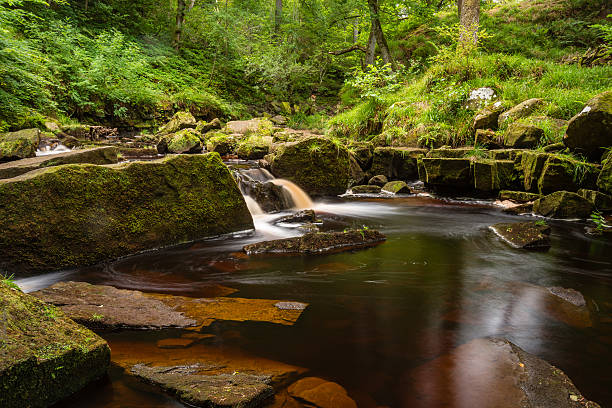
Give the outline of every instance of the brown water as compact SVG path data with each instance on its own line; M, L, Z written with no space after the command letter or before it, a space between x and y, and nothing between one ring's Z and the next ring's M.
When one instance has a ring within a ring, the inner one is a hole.
M349 224L379 229L389 236L386 244L359 252L316 256L247 258L236 253L243 245L260 240L297 234L297 230L271 226L266 215L257 217L258 232L254 235L203 242L128 258L103 265L19 280L30 291L60 280L79 280L139 290L194 296L213 296L216 283L239 290L232 296L295 300L311 304L294 327L262 324L217 325L210 330L217 336L212 343L183 351L205 359L214 356L256 356L306 368L313 375L339 382L362 407L464 407L471 388L459 375L450 379L443 363L430 364L436 357L476 338L488 336L504 337L564 370L587 397L607 407L612 405L612 242L583 234L583 225L554 221L550 252L530 252L511 249L486 228L493 223L519 220L489 206L460 204L417 197L392 200L340 201L316 205L318 210L342 216ZM107 377L60 405L69 407L181 407L180 403L114 367ZM571 287L583 292L597 311L593 327L581 328L561 320L548 308L539 286ZM115 355L156 353L169 358L177 351L154 348L159 338L177 337L177 331L124 332L105 335ZM439 392L434 400L418 397L425 388ZM482 379L493 374L482 369ZM500 393L504 390L488 389L489 393Z

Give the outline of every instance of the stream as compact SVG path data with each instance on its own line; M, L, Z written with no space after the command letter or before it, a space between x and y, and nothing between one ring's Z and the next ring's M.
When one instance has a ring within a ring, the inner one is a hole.
M216 284L239 290L233 297L292 300L310 304L295 326L246 323L213 327L215 339L206 349L230 355L245 353L309 369L309 374L340 383L360 407L424 407L428 405L416 397L421 386L434 386L444 397L447 407L461 406L466 391L459 378L449 382L441 374L416 368L472 339L489 336L503 337L565 371L584 395L606 407L612 405L612 242L584 234L584 224L552 221L552 247L547 253L511 249L486 228L497 222L513 222L526 219L504 214L490 202L453 201L421 196L390 199L348 197L314 202L314 210L349 226L376 228L388 236L386 243L366 250L314 256L246 257L240 253L243 244L303 234L296 225L275 225L272 220L290 212L254 215L256 233L219 238L141 254L96 266L20 279L16 282L26 291L35 291L59 281L76 280L131 289L197 297L215 296ZM114 365L108 377L97 382L62 403L61 407L183 407L174 399L124 373ZM593 327L579 328L559 320L543 309L535 287L563 286L581 291L596 312ZM104 334L114 352L129 352L177 335L177 329L151 332L128 331ZM484 370L482 376L495 375ZM171 355L174 350L159 350Z

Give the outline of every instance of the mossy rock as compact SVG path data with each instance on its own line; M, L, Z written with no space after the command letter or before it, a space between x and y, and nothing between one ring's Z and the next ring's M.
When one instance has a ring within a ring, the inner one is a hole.
M374 150L372 164L369 172L372 176L379 175L384 175L390 180L414 180L418 178L417 160L425 155L428 150L417 148L406 148L384 147L379 147Z
M0 163L10 161L23 159L35 156L40 140L40 130L36 129L24 129L16 132L0 133Z
M170 121L161 127L158 132L160 134L170 134L175 133L181 130L189 128L195 128L197 125L197 121L191 113L182 111L174 114Z
M594 188L600 171L595 165L588 163L578 161L560 156L549 155L542 169L541 174L538 180L538 191L542 194L548 194L557 191L565 190L568 191L577 191L580 187Z
M451 158L423 158L422 161L425 173L423 181L427 184L432 186L445 187L453 189L471 189L473 185L471 167L471 163L469 159Z
M110 350L106 342L94 333L70 319L60 310L16 289L0 283L0 311L3 320L0 327L0 406L7 408L38 407L49 406L76 392L89 383L105 375L110 363Z
M234 153L238 143L234 136L219 132L208 132L205 137L206 143L206 147L207 151L212 152L218 153L223 156Z
M525 191L529 191L534 192L538 191L538 181L541 175L544 165L551 154L531 151L525 151L515 160L520 161L519 166L523 173L523 184Z
M532 221L528 222L508 223L500 223L488 227L493 231L504 241L514 248L527 249L534 249L538 250L550 248L551 244L550 239L551 228L547 225Z
M525 203L533 201L538 199L541 197L539 194L520 191L501 190L498 197L502 200L508 200L520 203Z
M612 156L608 156L608 158L602 162L602 168L597 180L597 188L600 190L609 194L612 194Z
M504 136L504 146L512 148L534 148L538 145L540 140L544 135L544 131L540 128L534 125L516 122L509 126Z
M234 179L218 154L169 156L165 159L147 162L135 162L104 166L84 164L65 165L33 171L12 179L0 180L0 229L4 232L0 237L0 267L34 270L49 270L91 264L149 249L253 228L252 218Z
M505 109L504 104L500 101L499 101L489 106L484 108L476 114L473 120L472 125L473 129L477 130L481 129L485 130L487 129L496 130L498 127L498 119Z
M384 192L394 194L410 194L413 192L412 191L409 186L405 182L401 181L392 181L387 183L383 186L381 191Z
M349 150L352 154L358 163L361 168L366 171L371 167L372 163L373 152L374 148L371 143L365 142L353 142L349 144Z
M371 177L368 182L369 185L375 185L381 187L382 187L388 183L388 178L384 175L376 175L372 177Z
M289 143L279 148L271 165L271 171L276 177L287 179L295 183L312 196L323 196L343 194L351 182L351 170L350 155L347 149L343 146L335 143L329 139L320 137L311 137L295 143Z
M543 197L535 201L533 209L535 213L548 217L566 219L585 219L594 211L594 205L588 200L574 192L562 191L558 191L549 195Z
M511 187L517 179L514 169L514 162L510 160L501 160L479 159L472 162L472 172L474 179L474 189L485 192L489 192Z
M524 101L498 116L498 126L501 127L507 122L511 122L516 120L522 118L526 117L530 115L545 102L541 99L537 98L534 98Z
M201 140L201 134L193 129L184 129L175 133L169 134L162 137L157 145L157 149L160 154L169 153L173 154L192 153L200 153L203 148Z
M431 158L464 158L474 149L471 147L463 147L454 149L452 148L444 147L430 150L426 155L426 157Z
M564 144L573 151L595 158L600 157L603 152L603 148L612 146L612 91L607 91L596 96L588 101L584 109L570 120L565 136L563 140Z
M475 131L474 144L476 146L480 146L488 148L497 148L501 147L502 143L500 143L498 135L495 131L482 129L479 129Z
M526 151L522 149L493 149L488 151L489 153L489 157L494 160L516 160L517 157Z
M612 210L612 196L603 193L598 191L585 189L581 189L576 193L589 201L594 205L597 210L604 211L608 211Z
M209 122L201 121L197 122L195 130L201 134L204 134L212 130L217 130L222 128L222 126L221 121L217 118L216 118Z
M376 185L359 185L351 188L351 192L354 194L377 194L381 192L381 187Z
M239 158L247 160L256 160L263 159L269 152L272 141L272 137L265 137L253 135L254 136L250 136L238 143L236 150L236 154L237 154Z

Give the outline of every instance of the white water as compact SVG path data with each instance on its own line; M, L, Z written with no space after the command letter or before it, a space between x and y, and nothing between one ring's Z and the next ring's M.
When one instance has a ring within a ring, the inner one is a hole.
M282 179L272 179L271 182L277 185L281 186L287 191L288 191L293 202L295 209L311 209L314 205L312 199L298 186L294 183L288 180Z
M48 145L41 150L40 149L36 151L36 156L42 156L51 155L68 152L72 150L71 149L61 144L58 144L55 148L51 149L50 149Z
M252 197L248 196L244 196L245 201L250 212L253 216L258 215L265 214L259 205Z

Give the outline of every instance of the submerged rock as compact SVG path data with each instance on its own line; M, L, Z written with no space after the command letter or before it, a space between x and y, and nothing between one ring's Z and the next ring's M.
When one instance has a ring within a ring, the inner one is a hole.
M270 377L239 373L210 375L201 373L202 366L198 364L186 366L160 367L152 367L142 364L137 364L131 369L131 373L148 382L160 387L166 392L176 396L181 401L192 406L208 408L224 408L235 407L254 408L263 406L274 396L274 390L270 384Z
M381 189L381 187L377 185L359 185L351 188L351 192L354 194L376 194L380 193Z
M574 289L570 288L554 287L547 288L553 295L557 296L566 301L578 307L586 307L586 302L583 295L579 292Z
M285 216L281 217L274 221L274 223L313 223L318 221L316 215L315 211L311 209L305 209L307 210L302 210L290 215Z
M409 401L405 401L406 406L424 407L453 406L496 408L536 407L543 408L601 408L597 403L585 399L572 382L562 371L534 355L528 353L506 339L484 338L471 341L415 369L412 374L414 394ZM432 383L432 378L438 379Z
M493 231L504 241L515 248L528 249L549 249L551 245L549 236L551 231L550 226L531 221L533 222L505 223L498 223L489 227Z
M26 129L15 132L4 133L0 133L0 163L10 161L23 159L35 156L40 140L40 130L33 128L35 129Z
M310 254L333 252L343 250L350 250L374 246L386 240L386 237L381 233L375 230L352 230L344 232L329 232L309 233L299 237L260 242L244 246L243 250L249 255L267 253Z
M319 408L357 408L357 404L348 396L347 392L343 387L336 383L327 381L316 377L306 377L291 385L287 390L289 394L296 399Z
M104 376L110 363L110 351L106 342L94 333L71 320L60 310L18 290L0 283L0 373L0 406L7 408L40 407L49 406L79 390L90 382Z
M61 153L24 159L0 164L0 179L12 178L36 169L66 164L88 163L100 165L118 163L118 149L115 147L100 147L91 149L77 150Z
M592 213L594 206L591 202L576 193L564 191L559 191L543 197L534 202L534 212L541 215L554 218L585 219Z
M67 282L55 284L48 288L32 294L49 303L57 305L71 318L91 328L102 330L129 329L150 329L200 327L206 327L218 321L232 321L236 322L255 321L287 325L291 325L295 323L308 304L303 304L302 309L283 309L278 306L280 300L231 298L222 297L210 298L193 298L141 292L133 290L122 290L103 285L93 285L83 282Z
M570 120L563 143L573 151L593 157L601 156L602 150L604 148L612 146L612 91L608 91L594 97L593 99L589 100L583 110Z
M21 268L31 270L46 270L90 264L149 249L254 228L251 215L233 177L217 154L187 156L183 155L147 162L136 162L105 166L84 164L65 165L36 170L17 177L0 181L0 262L1 266Z

